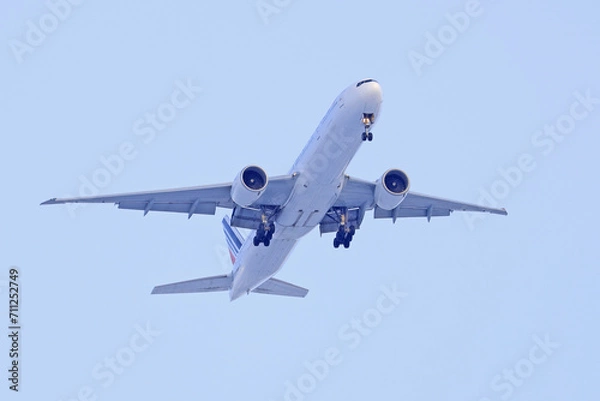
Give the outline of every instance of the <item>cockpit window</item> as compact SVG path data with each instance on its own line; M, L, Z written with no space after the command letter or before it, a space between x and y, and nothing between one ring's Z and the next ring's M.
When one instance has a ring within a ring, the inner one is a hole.
M374 79L368 79L361 81L357 83L356 87L360 87L362 85L366 83L373 82L378 82Z

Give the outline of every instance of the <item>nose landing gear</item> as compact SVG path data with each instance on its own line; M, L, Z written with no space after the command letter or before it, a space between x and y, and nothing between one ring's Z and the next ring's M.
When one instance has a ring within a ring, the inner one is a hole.
M363 113L363 117L362 117L361 121L365 127L365 131L362 134L362 140L365 141L371 141L373 140L373 136L372 132L370 132L371 125L373 124L374 120L374 114L372 113Z

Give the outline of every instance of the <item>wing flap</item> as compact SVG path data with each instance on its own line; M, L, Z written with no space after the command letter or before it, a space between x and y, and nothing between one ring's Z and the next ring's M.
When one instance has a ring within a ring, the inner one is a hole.
M171 202L167 203L157 203L156 201L142 202L123 201L117 203L119 209L134 210L172 212L195 214L214 215L216 212L217 203L175 203Z
M432 208L429 212L429 208L404 208L398 207L393 210L387 210L376 207L374 213L374 218L378 219L381 218L396 218L419 217L431 217L448 216L451 214L451 210L447 209L442 209Z

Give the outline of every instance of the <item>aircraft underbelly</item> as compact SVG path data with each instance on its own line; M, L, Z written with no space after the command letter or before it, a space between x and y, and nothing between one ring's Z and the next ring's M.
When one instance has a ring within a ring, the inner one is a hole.
M278 216L276 221L281 232L286 238L299 238L307 233L313 228L319 224L329 209L333 204L339 195L336 185L311 184L309 187L302 186L295 194L293 199L288 203Z
M277 217L277 223L284 228L284 235L289 238L298 238L307 233L319 224L337 199L341 191L344 172L351 160L362 144L361 134L364 129L360 119L364 110L364 103L346 104L343 108L335 110L332 120L328 122L323 126L318 127L314 135L316 139L306 151L302 160L293 166L298 170L291 172L299 174L292 197ZM287 228L296 228L288 231Z
M341 96L316 130L310 142L301 154L289 173L298 175L291 197L276 217L276 231L268 247L262 246L253 246L251 238L244 244L234 270L234 280L231 292L232 299L251 291L262 284L278 272L299 239L315 228L334 204L341 193L345 170L363 142L361 135L365 128L362 122L363 113L378 113L379 104L369 107L369 101L359 97L349 97Z
M232 289L232 293L248 292L259 286L278 272L288 256L295 246L297 241L292 239L282 239L274 238L268 247L262 246L255 247L251 242L251 240L246 242L243 246L234 270L234 279Z

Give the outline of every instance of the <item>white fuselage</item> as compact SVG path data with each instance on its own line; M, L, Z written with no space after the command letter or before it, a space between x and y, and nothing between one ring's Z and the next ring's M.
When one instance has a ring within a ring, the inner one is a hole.
M373 122L377 121L382 101L382 93L380 85L374 80L360 85L354 84L343 91L336 99L290 170L290 174L298 174L292 195L276 216L276 230L269 246L253 246L252 237L247 239L240 250L233 269L233 283L229 296L233 300L255 289L278 272L298 240L317 226L339 197L342 187L345 170L363 142L361 135L366 130L362 120L364 113L373 114Z

